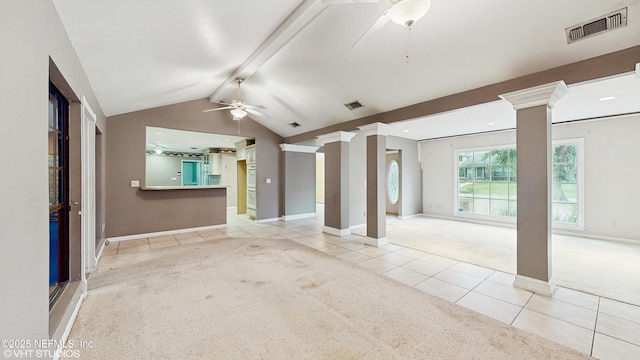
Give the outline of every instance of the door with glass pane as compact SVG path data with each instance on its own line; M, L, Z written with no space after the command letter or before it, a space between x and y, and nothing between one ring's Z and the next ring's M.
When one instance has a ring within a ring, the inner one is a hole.
M48 118L48 154L49 192L49 243L50 247L49 270L49 298L50 306L54 305L69 277L69 201L68 196L69 192L68 145L68 102L56 88L50 83Z

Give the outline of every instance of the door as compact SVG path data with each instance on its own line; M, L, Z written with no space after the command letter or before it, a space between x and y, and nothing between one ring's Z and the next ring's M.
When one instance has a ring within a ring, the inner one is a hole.
M49 91L48 118L48 154L49 192L49 250L50 254L49 261L49 304L51 308L60 295L69 278L69 164L68 125L69 103L55 87L50 82Z

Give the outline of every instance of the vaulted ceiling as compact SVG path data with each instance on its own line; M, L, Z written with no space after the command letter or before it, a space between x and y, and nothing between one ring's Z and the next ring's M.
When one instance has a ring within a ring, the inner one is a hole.
M640 45L640 2L636 0L547 0L525 1L501 0L433 0L429 12L409 30L392 22L354 47L357 40L393 4L388 0L360 3L356 0L336 1L347 3L326 5L324 0L111 0L105 1L53 0L103 111L109 116L186 101L210 97L212 101L230 101L236 97L234 77L244 77L242 96L248 103L265 105L267 117L251 117L282 136L287 137L507 80ZM497 101L464 112L435 115L422 119L413 119L394 125L401 136L420 139L513 127L513 120L500 120L499 112L513 111L503 102ZM597 114L603 105L595 100L605 96L618 96L618 104L605 106L640 112L640 102L633 100L623 104L624 99L640 95L640 81L632 75L586 84L577 84L572 104L559 112L567 119L578 118L592 100ZM565 28L626 7L629 25L567 45ZM356 100L363 104L362 108L350 111L343 105ZM625 82L619 94L612 94L622 86L615 81ZM486 128L488 122L495 122L493 129ZM301 124L296 128L287 125L293 122Z

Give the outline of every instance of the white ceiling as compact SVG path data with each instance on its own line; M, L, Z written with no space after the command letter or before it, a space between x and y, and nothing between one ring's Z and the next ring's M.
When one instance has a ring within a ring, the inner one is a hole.
M212 96L215 101L231 101L235 96L233 77L243 75L242 96L248 103L264 105L269 118L253 118L284 137L434 99L631 47L640 44L640 2L636 0L548 0L526 1L492 0L433 0L430 12L409 31L391 22L356 49L351 47L365 31L391 4L388 0L369 3L324 6L321 0L135 0L86 1L82 0L53 0L104 112L108 116ZM514 116L508 104L498 101L468 109L395 124L400 136L421 139L513 127ZM630 76L605 82L576 85L557 106L555 120L597 116L592 107L640 111L640 102L625 103L626 98L640 96L639 80ZM628 6L628 26L567 45L564 28ZM593 101L620 89L616 81L624 81L625 90L608 104ZM349 111L342 105L359 99L364 108ZM295 121L303 125L294 129L287 124ZM486 122L497 123L488 128Z

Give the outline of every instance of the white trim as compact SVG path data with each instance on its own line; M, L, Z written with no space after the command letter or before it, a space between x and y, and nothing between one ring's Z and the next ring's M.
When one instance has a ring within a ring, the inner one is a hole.
M65 345L71 330L74 324L83 302L86 297L86 281L83 281L79 288L80 292L80 296L69 318L69 320L65 327L64 331L61 337L58 348L57 348L53 357L54 360L60 359Z
M378 135L381 136L388 136L391 131L390 125L383 123L378 122L369 124L358 127L366 136Z
M564 81L558 81L508 93L499 95L499 97L512 104L515 111L518 110L537 106L546 105L551 108L553 108L556 102L569 92L569 89Z
M322 135L317 136L317 139L324 145L328 143L339 142L350 142L356 134L354 133L342 131L335 132Z
M257 223L264 223L280 221L281 219L281 217L276 217L278 218L273 218L261 219L254 221Z
M388 244L389 243L386 237L380 238L376 238L368 237L369 236L365 237L364 244L376 247L380 247Z
M96 263L95 265L97 270L97 267L101 258L102 255L105 247L107 243L106 239L103 241L102 242L100 248L98 251L98 253L96 256Z
M637 63L635 67L635 75L636 79L640 79L640 63Z
M164 231L149 233L138 234L121 236L108 238L107 237L106 241L111 242L116 242L132 240L149 237L169 235L192 232L197 231L209 230L222 228L226 228L228 224L222 224L218 225L215 225L199 227L181 229Z
M81 194L80 209L79 213L81 217L81 275L84 279L86 274L96 270L97 258L95 254L96 230L96 199L95 148L96 116L87 101L86 97L83 95L81 99Z
M520 275L516 275L513 285L515 287L523 289L547 296L552 296L557 289L557 287L553 279L549 279L549 281L544 281Z
M424 214L420 213L418 213L414 214L405 216L397 216L397 218L401 220L413 218L422 216Z
M420 214L419 216L453 221L457 221L476 224L494 226L515 229L516 225L515 221L510 222L490 221L486 221L475 219L479 216L463 216L459 215L455 216L451 216L432 214Z
M227 209L228 211L232 210L236 210L237 208L237 206L228 206Z
M364 224L353 225L349 227L349 230L353 230L358 229L365 227L366 227L366 223L362 223Z
M350 235L351 233L350 229L338 229L327 226L323 226L323 232L336 236L340 237Z
M552 233L553 234L582 238L607 241L623 243L632 244L636 245L640 244L640 241L632 239L615 237L593 234L581 233L569 231L564 231L560 230L560 231L553 230Z
M288 215L284 215L283 218L284 221L289 221L294 220L307 218L311 218L316 216L316 213L314 212L312 213L307 213Z
M283 152L289 152L310 153L316 153L316 151L320 148L317 146L305 146L303 145L289 144L284 143L279 145L281 148Z

